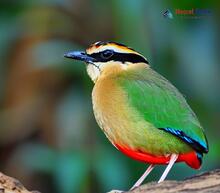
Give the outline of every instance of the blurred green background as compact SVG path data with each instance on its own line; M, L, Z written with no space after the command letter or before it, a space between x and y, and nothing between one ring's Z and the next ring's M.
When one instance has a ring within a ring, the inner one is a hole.
M209 141L210 151L204 158L204 163L200 171L194 170L182 163L176 164L169 174L168 179L182 179L198 173L220 167L220 63L220 40L219 4L215 1L195 1L111 0L107 1L99 0L21 0L19 1L1 1L0 6L0 118L0 171L17 178L29 189L36 189L45 193L99 193L114 189L129 189L145 170L147 165L127 158L112 146L98 127L93 116L91 100L91 93L93 85L86 73L84 64L63 58L63 54L68 51L85 49L88 45L100 40L111 40L126 44L145 55L153 68L171 81L186 97L205 129ZM188 17L175 15L175 9L190 9L195 8L211 9L211 14L200 17ZM158 166L147 179L147 181L158 180L165 166ZM163 14L168 9L173 13L174 19L164 18Z

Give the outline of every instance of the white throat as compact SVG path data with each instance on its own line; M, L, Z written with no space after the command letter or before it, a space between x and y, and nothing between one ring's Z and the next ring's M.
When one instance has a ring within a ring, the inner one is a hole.
M115 62L110 61L105 63L99 62L101 63L96 63L95 65L91 64L88 64L87 67L87 72L90 77L93 81L94 82L96 82L98 78L106 67L110 65L112 65L116 64ZM128 67L130 63L128 62L124 62L126 63L116 63L118 64L116 65L121 65L119 66L123 69L127 69L127 67Z
M101 72L101 68L97 66L90 64L88 64L87 67L87 72L90 77L94 83L95 81L96 83L97 78L99 77Z

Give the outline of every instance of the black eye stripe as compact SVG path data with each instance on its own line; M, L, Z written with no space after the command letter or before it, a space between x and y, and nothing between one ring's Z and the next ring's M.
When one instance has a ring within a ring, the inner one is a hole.
M146 59L139 55L132 53L121 53L113 52L113 55L109 58L103 58L102 55L105 51L102 52L96 53L95 53L88 55L90 56L97 60L97 62L103 62L114 61L118 61L123 63L128 62L135 63L139 63L141 62L149 64L148 63L148 61Z

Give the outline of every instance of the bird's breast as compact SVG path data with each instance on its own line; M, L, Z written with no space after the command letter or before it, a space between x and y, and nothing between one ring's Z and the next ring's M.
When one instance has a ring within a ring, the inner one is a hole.
M95 85L92 93L93 107L95 117L99 125L113 145L117 144L133 149L137 149L138 145L140 147L142 142L146 143L146 136L142 133L142 129L147 127L147 124L141 120L141 118L135 113L130 105L129 106L127 93L118 85L117 79L111 78L104 78L98 80Z
M97 122L108 138L112 144L126 147L130 149L137 150L145 151L149 148L146 145L148 141L148 137L153 138L149 134L152 129L152 125L143 120L141 116L129 105L128 100L128 96L126 92L117 84L117 79L109 78L105 78L103 79L99 79L96 83L93 90L92 97L94 114Z
M126 117L126 111L127 111L125 103L125 98L123 90L118 87L114 80L110 79L101 79L103 80L98 80L95 85L92 93L92 97L94 114L97 121L97 122L106 135L113 144L121 140L121 136L126 125L127 124L124 120L128 119Z

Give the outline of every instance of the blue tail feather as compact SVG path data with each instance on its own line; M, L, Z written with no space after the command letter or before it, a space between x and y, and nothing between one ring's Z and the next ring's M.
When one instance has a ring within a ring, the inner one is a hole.
M182 131L178 129L175 129L168 127L164 128L158 128L160 129L170 133L179 138L190 145L191 147L197 151L199 155L199 156L197 157L202 159L202 153L206 153L208 152L208 148L206 144L202 142L200 142L190 137L185 133Z

